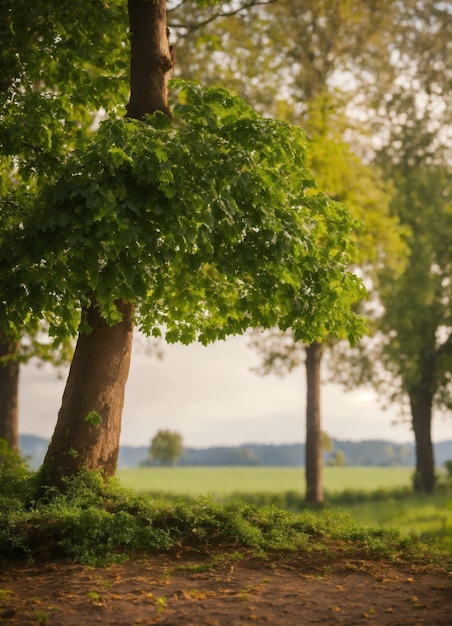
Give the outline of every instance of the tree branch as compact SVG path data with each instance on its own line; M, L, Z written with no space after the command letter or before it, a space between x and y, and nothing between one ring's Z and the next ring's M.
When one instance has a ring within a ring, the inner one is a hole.
M243 11L258 5L267 5L275 2L278 0L249 0L249 1L237 8L229 11L220 11L213 14L209 17L199 22L184 23L168 22L168 27L175 29L185 29L191 33L207 25L218 18L229 17L233 16ZM181 3L172 9L167 11L168 14L178 9L186 3L186 0L182 0Z

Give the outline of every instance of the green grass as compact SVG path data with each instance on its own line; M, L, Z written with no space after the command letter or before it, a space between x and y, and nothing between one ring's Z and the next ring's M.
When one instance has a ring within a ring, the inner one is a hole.
M403 537L397 530L378 527L365 527L346 515L329 511L306 511L295 513L271 506L261 506L240 501L222 504L203 496L190 500L155 499L124 488L115 480L104 481L98 472L85 472L64 482L63 491L40 486L40 496L37 500L37 476L27 476L8 471L0 472L0 487L9 485L11 493L7 494L0 489L0 561L23 559L31 560L68 559L86 564L98 565L172 550L199 550L202 554L229 555L236 551L256 555L279 555L284 559L291 551L302 552L307 560L318 562L319 557L342 560L358 553L360 557L425 564L435 563L452 570L452 558L426 547L413 536Z
M192 497L199 495L210 495L216 498L223 498L235 493L249 494L266 492L274 494L295 491L303 495L305 482L303 468L241 467L155 467L153 468L125 469L118 471L118 478L125 487L132 488L141 493L159 493L171 495L181 495ZM392 489L411 486L412 469L403 467L389 468L355 467L325 467L324 472L324 483L327 493L336 494L349 489L371 491L379 489Z
M452 487L443 483L433 496L416 495L412 491L412 468L326 467L324 471L324 482L326 494L326 508L350 514L352 518L366 525L398 529L405 536L414 533L422 539L452 553ZM150 493L171 496L195 497L199 495L210 495L220 501L243 501L258 505L270 504L293 511L300 511L306 508L304 501L304 470L300 468L189 467L177 468L146 468L123 470L118 473L122 484L143 493Z
M438 547L452 553L452 489L443 486L432 496L408 494L395 498L389 493L384 501L376 502L369 501L360 503L331 506L331 510L336 510L350 514L353 518L366 525L378 525L396 528L404 535L414 532L419 536L422 541L432 543Z
M99 564L135 558L142 554L186 549L221 555L240 550L263 555L301 551L306 559L318 560L319 553L338 559L359 553L370 558L426 564L435 563L452 570L452 556L425 545L413 534L402 535L398 529L372 525L364 525L349 515L333 510L307 510L300 490L289 487L299 487L304 475L301 470L257 468L197 468L156 470L152 469L121 473L121 477L142 481L134 486L144 492L126 488L117 480L103 480L101 473L86 471L70 479L63 480L60 489L42 484L42 474L30 472L16 452L5 454L0 466L0 561L68 558L85 564ZM396 509L399 517L416 508L416 521L423 524L432 537L432 524L436 523L441 508L443 536L447 533L452 517L448 487L445 482L434 498L418 499L414 505L406 498L413 498L406 484L410 474L405 470L358 470L351 468L327 468L325 475L330 505L349 504L369 513L372 507L381 514L386 511L384 522L393 521ZM149 477L156 490L155 478L159 473L167 482L159 483L160 491L172 487L173 497L157 498L144 493L149 487ZM173 494L185 490L190 495L211 492L217 494L216 500L205 496L177 498ZM444 507L439 507L440 497L444 497ZM363 484L373 491L362 491ZM412 517L404 520L411 525Z

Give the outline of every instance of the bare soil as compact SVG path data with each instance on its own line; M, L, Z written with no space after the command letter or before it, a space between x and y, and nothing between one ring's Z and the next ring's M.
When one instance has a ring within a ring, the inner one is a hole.
M400 564L355 557L347 558L336 554L326 557L320 553L275 554L262 558L246 554L192 554L185 552L141 558L123 564L94 568L63 562L28 565L16 563L0 567L0 624L67 626L115 625L222 626L256 623L286 626L326 625L419 626L452 625L452 576L440 567Z

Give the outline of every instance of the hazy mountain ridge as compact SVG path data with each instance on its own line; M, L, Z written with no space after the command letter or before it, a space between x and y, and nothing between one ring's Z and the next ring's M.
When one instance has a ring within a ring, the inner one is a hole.
M245 444L240 446L211 447L202 449L186 448L178 464L180 466L196 465L201 466L210 466L239 465L293 467L304 466L305 444L264 445L260 444ZM337 452L341 452L348 466L389 466L393 465L415 467L414 443L400 444L384 440L366 440L358 442L332 439L333 450L324 454L325 463L331 462ZM43 438L32 435L20 435L20 445L22 453L27 459L31 469L37 469L43 460L49 441ZM148 460L148 446L134 447L125 445L120 447L118 468L137 467ZM452 440L434 443L435 464L439 469L446 460L452 459Z

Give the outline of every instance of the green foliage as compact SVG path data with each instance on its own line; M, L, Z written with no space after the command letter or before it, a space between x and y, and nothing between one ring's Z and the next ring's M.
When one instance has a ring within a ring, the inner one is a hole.
M126 79L128 68L126 3L116 0L106 3L99 0L87 3L61 2L42 0L33 6L24 0L1 0L0 39L2 43L0 58L0 246L32 216L37 206L36 195L47 184L52 185L65 168L68 155L76 146L81 150L91 136L94 118L100 108L111 109L126 99L128 86ZM48 321L53 325L57 324L50 307L45 311L41 308L35 310L36 316L8 315L0 321L2 335L27 336L15 358L22 362L34 357L60 365L72 357L72 345L68 338L60 334L61 345L57 346L47 340ZM12 307L16 292L24 296L27 289L24 283L1 292ZM75 326L79 311L73 311ZM30 251L23 249L24 260Z
M183 451L183 442L182 437L179 433L168 430L159 430L153 438L149 449L149 453L152 459L164 465L174 465L179 459Z
M45 189L36 201L41 208L3 243L2 254L12 260L12 270L3 282L8 304L0 313L15 322L32 311L53 310L50 332L56 335L74 334L78 324L77 312L87 301L87 295L93 290L108 322L118 322L115 300L122 297L136 302L136 319L142 331L158 335L164 326L167 340L188 343L196 339L204 343L243 331L251 325L293 327L299 336L312 339L326 332L355 339L363 329L362 321L350 312L350 305L364 294L360 280L346 269L354 255L350 238L354 223L345 208L321 194L306 194L315 183L305 165L305 136L299 128L260 117L242 101L218 89L204 90L193 84L177 83L179 98L174 108L175 124L159 113L148 117L146 122L113 118L103 123L90 146L81 153L75 151L58 183Z
M437 407L448 409L452 406L452 380L450 374L452 363L451 266L451 251L452 213L450 207L450 172L448 166L424 163L411 166L411 155L406 155L403 162L396 164L389 158L382 156L385 165L390 171L399 192L392 204L393 211L408 228L407 243L409 250L409 258L403 273L394 276L389 272L381 272L381 297L385 310L379 324L380 330L386 338L382 349L381 358L385 368L396 382L394 393L401 392L409 395L413 400L421 391L432 397Z
M448 478L452 478L452 460L448 460L444 462L444 466L446 470Z
M3 43L0 59L0 101L1 109L0 142L6 155L20 155L19 166L32 175L59 167L59 160L67 154L69 140L73 144L85 134L94 114L100 107L109 108L114 104L125 100L128 86L125 80L128 63L127 49L120 44L127 38L127 17L125 4L119 0L113 0L107 4L98 0L89 3L72 3L43 0L36 7L23 0L1 1L2 19L0 26L0 38Z
M313 0L308 3L279 0L261 5L242 14L208 23L201 29L191 29L178 45L179 61L176 69L183 76L208 84L222 84L254 104L261 110L276 117L287 116L287 110L299 115L315 94L334 78L336 72L346 73L346 78L353 77L347 84L349 88L357 82L361 88L368 77L368 71L376 68L375 50L378 50L378 60L388 65L390 45L394 46L393 35L394 22L399 4L391 0L381 0L377 3L365 4L359 0ZM194 1L186 0L174 12L178 19L170 18L173 23L196 23L199 11Z
M439 483L433 496L413 494L412 490L406 489L393 490L389 489L368 493L356 493L350 492L327 497L327 506L332 510L340 510L347 513L364 524L396 528L405 536L415 533L421 541L437 547L452 554L452 510L450 494L450 485Z
M96 411L90 411L85 417L85 422L89 423L94 426L99 426L101 425L103 420L101 415Z
M450 484L439 478L435 495L423 496L413 493L411 486L412 468L328 467L324 467L325 499L324 506L330 510L338 510L349 514L361 523L396 528L406 537L413 531L422 539L452 553L451 533L452 521L452 509L450 503ZM186 467L169 470L159 468L119 471L121 483L154 497L163 497L178 500L182 494L193 499L201 494L210 494L217 502L241 501L260 506L273 506L293 512L303 511L306 507L304 484L304 471L300 468L257 468Z
M22 498L27 491L27 481L29 476L29 472L27 462L22 457L18 451L9 447L5 439L0 439L0 507L5 507L11 498Z
M201 77L212 84L220 83L243 95L261 111L302 124L310 136L309 164L322 190L348 205L355 217L364 217L367 228L359 237L361 269L372 276L372 288L383 288L368 308L369 316L381 312L380 294L388 313L379 329L383 331L384 356L373 352L371 345L352 355L350 369L342 355L334 375L350 385L368 382L372 374L382 396L383 384L389 381L391 387L385 397L395 399L406 394L409 384L420 382L422 361L430 361L423 385L433 391L435 405L451 409L450 243L450 144L447 140L451 117L450 106L451 76L448 66L450 38L450 5L442 2L414 3L389 0L373 3L316 0L308 5L281 0L253 11L249 17L224 20L187 34L179 70L184 77ZM364 163L343 140L345 135L365 157ZM372 365L382 361L387 373L372 372ZM178 11L191 15L191 2L183 2ZM293 364L301 358L289 347L286 352ZM380 145L380 157L376 163L371 144ZM378 140L372 143L370 133Z
M16 506L0 510L0 555L1 559L34 558L70 558L83 563L100 564L126 558L141 552L159 552L177 548L199 549L204 552L210 549L222 550L249 549L264 552L274 550L329 550L331 546L345 554L360 550L370 556L404 559L435 559L433 555L413 539L402 538L397 531L380 528L364 528L347 516L327 512L316 514L306 511L295 515L272 506L261 507L241 502L233 502L222 505L202 496L191 502L182 499L175 501L153 500L122 488L114 481L105 482L99 473L87 472L68 480L64 495L52 488L39 500L17 501ZM438 556L438 562L445 562L445 558Z
M396 216L390 214L390 205L392 186L385 181L380 170L374 163L368 164L358 156L357 146L353 146L343 138L352 123L344 113L345 103L335 94L322 93L308 104L305 125L310 138L308 154L308 162L318 184L329 196L346 205L355 219L362 220L364 227L356 232L358 251L357 261L360 266L361 272L376 283L377 269L383 265L391 272L397 272L406 251L402 237L403 231Z

